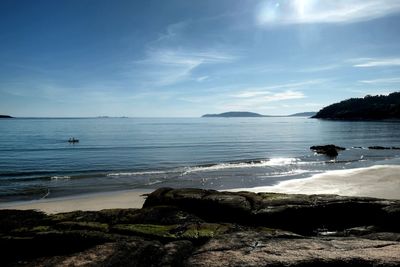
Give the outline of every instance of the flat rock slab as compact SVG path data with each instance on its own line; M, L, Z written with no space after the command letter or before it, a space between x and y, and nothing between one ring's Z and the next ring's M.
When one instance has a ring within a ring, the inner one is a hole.
M257 232L239 232L229 235L224 235L214 238L194 252L187 262L187 266L196 266L200 267L213 266L323 266L400 266L400 242L372 240L357 238L336 238L332 239L324 238L271 238L269 235L265 236Z

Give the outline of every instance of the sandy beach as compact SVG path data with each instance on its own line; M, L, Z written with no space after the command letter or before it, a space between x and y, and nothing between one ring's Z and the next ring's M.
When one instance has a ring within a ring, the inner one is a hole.
M346 170L329 171L325 173L315 175L309 178L284 181L276 185L251 188L242 188L227 190L232 192L239 191L264 192L290 193L299 194L335 194L347 196L360 196L393 199L400 199L400 166L381 165L371 167ZM43 211L47 213L55 213L66 212L76 210L96 210L116 208L141 208L145 200L144 194L150 193L152 190L138 189L136 190L111 192L60 198L48 199L26 202L15 202L0 204L0 209L35 209Z
M82 195L60 198L46 199L34 201L14 202L0 204L0 209L19 209L24 210L31 209L40 210L50 214L51 213L56 213L67 212L76 210L93 211L105 209L122 208L122 209L131 208L141 208L145 200L145 195L151 192L152 190L141 189L141 190L118 191L114 192L101 193Z
M308 194L336 194L346 196L359 196L392 199L400 199L400 166L388 165L377 165L373 167L331 171L315 175L309 178L284 181L274 186L269 186L250 188L233 189L228 191L274 192L281 193Z

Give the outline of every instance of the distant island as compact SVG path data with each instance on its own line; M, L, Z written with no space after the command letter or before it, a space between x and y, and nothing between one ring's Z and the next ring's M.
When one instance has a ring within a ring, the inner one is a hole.
M297 113L285 116L271 115L263 115L258 113L243 111L244 112L238 111L234 111L230 112L226 112L218 114L206 114L201 117L221 117L225 118L234 117L310 117L315 115L317 113L315 112L307 112Z
M267 116L256 113L250 112L239 112L235 111L233 112L228 112L217 114L206 114L201 117L267 117Z
M315 115L311 118L325 119L346 120L373 120L396 119L400 119L400 92L396 92L388 95L380 95L372 96L368 95L363 98L353 98L330 105L322 109Z
M6 115L0 115L0 119L14 118L12 116Z
M318 113L316 112L303 112L299 113L296 113L288 116L291 117L311 117L316 115Z

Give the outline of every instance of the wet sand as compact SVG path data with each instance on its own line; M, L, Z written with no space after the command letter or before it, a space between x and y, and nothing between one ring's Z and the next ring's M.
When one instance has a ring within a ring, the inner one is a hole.
M400 166L388 165L377 165L373 167L344 170L328 171L328 172L315 175L309 178L290 180L284 181L276 185L251 188L244 188L228 190L229 191L273 192L282 193L309 194L336 194L346 196L360 196L381 198L390 199L400 199Z
M121 191L102 193L91 194L60 198L38 200L36 201L13 202L0 204L0 209L22 209L20 210L34 209L43 211L47 213L54 213L67 212L77 210L92 211L106 209L120 208L124 209L129 208L141 208L145 200L144 194L148 194L154 190L139 189L141 190Z
M400 199L400 166L383 165L373 166L372 167L346 170L329 171L325 173L315 175L309 178L284 181L276 185L251 188L243 188L227 190L228 191L270 192L304 194L335 194L347 196L360 196L393 199ZM26 202L15 202L0 204L0 209L35 209L50 213L68 212L75 210L96 210L116 208L141 208L145 200L145 195L153 190L137 189L138 190L110 192L61 198L48 199Z

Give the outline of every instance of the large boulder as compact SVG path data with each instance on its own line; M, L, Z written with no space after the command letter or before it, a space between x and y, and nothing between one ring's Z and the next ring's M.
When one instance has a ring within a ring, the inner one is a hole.
M170 205L208 221L219 222L230 222L256 226L263 226L284 229L303 234L310 234L324 229L335 231L358 226L373 225L392 231L400 231L399 205L400 201L360 197L346 197L335 195L312 195L269 193L233 192L221 192L213 190L162 188L149 195L143 206L147 208L159 205Z

